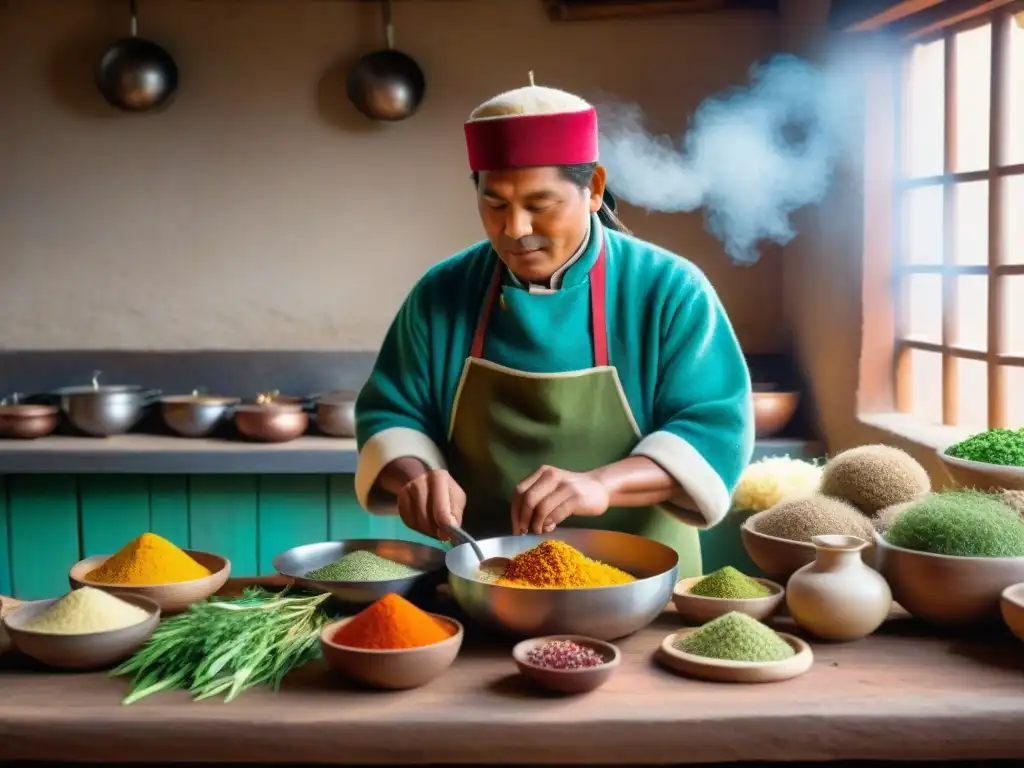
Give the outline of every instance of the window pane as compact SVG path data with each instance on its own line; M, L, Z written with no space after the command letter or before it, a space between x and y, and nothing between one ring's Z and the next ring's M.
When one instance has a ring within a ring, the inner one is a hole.
M1024 263L1024 203L1024 176L1007 176L1003 181L1003 206L1002 216L1004 228L1004 262L1008 264L1019 264ZM1024 93L1024 86L1020 90Z
M910 350L910 366L912 381L912 415L923 420L933 423L942 423L942 359L940 353Z
M956 98L955 171L974 171L989 167L989 149L991 50L992 28L990 23L982 26L959 33L955 36L955 90Z
M988 320L988 276L961 276L957 278L957 292L956 345L973 349L987 350Z
M905 338L938 343L942 341L942 280L940 275L924 274L910 274L903 277L903 326Z
M954 216L955 226L954 259L955 263L965 265L982 265L988 263L988 241L989 185L987 181L958 183L954 188L955 201Z
M942 264L944 201L943 187L938 186L929 186L909 190L904 193L903 218L903 264Z
M1005 345L1003 353L1013 355L1024 355L1024 276L1007 276L1002 278L1005 286L1005 293L1003 298L1004 314L1003 322Z
M912 177L933 176L943 173L944 133L944 40L940 39L930 43L915 45L912 50L906 80L906 98L903 116L903 134L901 144L905 161L905 172Z
M1007 405L1006 409L1008 426L1012 428L1019 428L1024 427L1024 367L1014 366L1008 366L1004 368L1005 374L1005 392L1007 400Z
M964 359L957 359L958 393L958 403L957 426L976 431L984 431L988 426L987 401L987 364L981 361Z
M1007 49L1006 69L1004 76L1007 86L1004 90L1007 98L1006 110L1007 124L1003 133L1005 141L1003 162L1007 164L1015 164L1024 163L1024 86L1024 30L1015 23L1011 23Z

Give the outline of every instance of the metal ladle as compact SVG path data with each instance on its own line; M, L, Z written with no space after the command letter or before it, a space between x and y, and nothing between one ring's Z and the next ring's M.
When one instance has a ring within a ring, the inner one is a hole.
M511 561L508 557L497 556L485 559L482 551L478 543L465 530L458 526L452 525L447 525L444 529L461 543L468 544L480 562L480 569L484 569L502 572L510 565Z

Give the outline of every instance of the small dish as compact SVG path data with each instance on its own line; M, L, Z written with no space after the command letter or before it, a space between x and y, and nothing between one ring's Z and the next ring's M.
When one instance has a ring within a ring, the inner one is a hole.
M162 585L150 585L142 586L100 583L87 580L84 576L103 564L112 555L97 555L81 560L70 569L69 581L73 590L88 585L122 598L134 594L149 598L158 604L163 614L168 615L184 612L191 605L206 599L222 588L230 576L231 566L229 559L212 553L193 550L183 550L192 558L211 571L211 575L199 579Z
M120 594L116 597L149 612L149 617L138 624L113 630L76 635L51 634L32 631L24 628L29 621L58 601L61 598L26 602L3 617L3 625L14 649L50 667L71 670L97 669L110 666L127 658L150 638L160 621L161 611L156 601L140 595Z
M607 682L621 662L621 652L615 645L601 640L578 635L553 635L524 640L514 646L512 656L521 674L548 689L564 693L575 694L585 693L596 689ZM551 641L569 641L594 650L602 657L604 663L595 667L563 670L539 666L528 661L528 656L531 651Z
M754 580L771 590L772 594L764 597L745 599L716 598L691 594L689 590L704 577L693 577L679 581L673 591L672 600L681 618L689 624L702 624L731 612L741 612L762 622L775 614L783 602L785 591L781 585L768 579L754 577Z
M321 630L320 643L324 659L328 667L359 683L376 688L398 690L415 688L426 684L448 669L457 657L462 644L464 631L461 623L449 617L436 614L430 614L435 618L453 627L456 631L451 637L431 645L414 648L387 650L357 648L338 644L331 639L338 629L355 617L348 617L328 624Z
M1003 620L1012 633L1020 639L1024 641L1024 583L1018 583L1005 588L1002 592L1000 598L1000 609Z
M744 662L714 659L686 653L674 647L678 639L692 633L695 629L688 629L666 636L658 650L658 660L672 670L685 675L715 682L760 683L777 682L790 679L803 674L810 669L813 663L813 652L808 644L800 638L784 633L778 633L796 652L795 656L781 661L769 662Z

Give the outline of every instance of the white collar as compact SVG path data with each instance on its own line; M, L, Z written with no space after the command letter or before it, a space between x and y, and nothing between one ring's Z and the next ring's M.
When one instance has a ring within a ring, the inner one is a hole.
M581 244L571 257L551 275L549 286L529 282L525 284L508 268L508 272L515 284L520 287L526 287L529 293L554 293L559 290L565 274L568 270L582 255L588 247L591 233L591 221L588 215L586 233Z

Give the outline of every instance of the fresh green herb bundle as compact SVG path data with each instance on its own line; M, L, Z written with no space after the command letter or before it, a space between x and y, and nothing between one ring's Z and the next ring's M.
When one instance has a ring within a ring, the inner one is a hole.
M111 672L112 676L133 676L124 704L131 704L153 693L178 689L188 690L196 700L223 695L228 703L246 690L260 684L267 684L277 690L285 674L320 656L319 632L329 619L319 609L330 595L326 593L309 596L270 592L257 588L248 588L240 598L216 598L191 606L188 612L164 620L147 643L130 658Z

